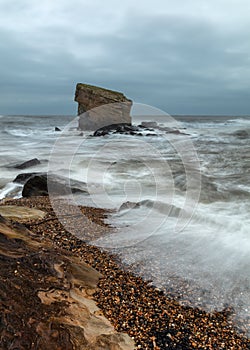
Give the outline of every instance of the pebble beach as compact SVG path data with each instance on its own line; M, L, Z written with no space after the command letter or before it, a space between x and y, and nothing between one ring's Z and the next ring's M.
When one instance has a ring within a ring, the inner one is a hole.
M230 307L220 312L209 313L197 308L181 305L175 298L171 298L162 291L151 285L150 281L145 281L140 277L135 275L127 268L122 266L117 256L93 246L88 243L88 235L90 240L100 237L113 229L104 222L109 212L101 209L86 207L80 207L81 212L88 218L88 226L83 229L86 233L84 241L71 235L58 220L53 210L48 197L34 197L29 199L5 200L0 204L25 206L42 210L48 214L41 220L31 220L24 225L31 231L42 238L51 240L54 246L67 250L80 258L103 275L99 283L98 288L94 296L95 300L105 316L110 321L117 331L126 333L135 341L136 349L152 349L156 350L173 349L185 350L192 349L240 349L250 349L250 341L243 329L236 329L233 320L233 311ZM72 216L73 223L77 226L77 219ZM72 213L68 212L64 214L69 217ZM93 229L89 223L93 221Z

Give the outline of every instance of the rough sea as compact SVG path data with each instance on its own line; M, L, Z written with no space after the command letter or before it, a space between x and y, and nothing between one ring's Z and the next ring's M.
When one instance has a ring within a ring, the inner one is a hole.
M103 137L92 137L90 132L81 133L77 128L78 120L72 116L0 116L0 198L21 196L22 185L12 182L19 173L48 171L84 182L90 195L72 194L69 201L80 204L115 209L114 213L108 218L108 222L116 228L115 233L91 243L106 249L110 249L120 256L125 266L148 279L155 285L166 290L167 294L176 296L182 304L196 306L212 311L232 307L236 314L236 321L242 323L250 332L250 117L226 116L180 116L172 117L159 113L155 117L155 113L134 114L133 123L137 125L142 121L157 121L157 127L150 128L141 135L123 135L115 134ZM14 166L33 158L38 158L42 164L23 170L18 170ZM62 131L56 132L54 127L59 127Z

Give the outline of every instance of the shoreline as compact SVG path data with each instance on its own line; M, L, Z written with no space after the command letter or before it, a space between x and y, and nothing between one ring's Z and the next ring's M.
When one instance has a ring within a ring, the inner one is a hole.
M65 249L80 258L103 275L99 282L98 289L94 295L95 300L107 319L109 319L117 331L126 333L135 340L136 349L179 349L183 350L194 349L250 349L250 340L236 331L230 317L232 310L228 309L221 312L208 313L199 309L181 305L178 301L165 295L162 291L154 287L148 282L128 271L122 269L117 257L87 243L82 241L68 233L57 219L50 205L48 197L34 197L29 199L3 200L0 204L26 206L46 211L47 215L44 219L27 222L24 225L42 239L49 239L56 247ZM101 232L94 232L95 238L104 234L111 229L104 223L104 219L108 212L106 210L86 207L81 208L90 221L97 222ZM86 227L86 231L93 240L91 227Z

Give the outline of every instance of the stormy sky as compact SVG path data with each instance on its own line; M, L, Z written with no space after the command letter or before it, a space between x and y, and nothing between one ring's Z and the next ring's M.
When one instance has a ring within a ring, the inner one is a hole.
M144 1L127 0L120 2L113 0L70 0L10 0L0 0L0 114L76 114L77 105L74 101L75 83L82 82L97 85L120 91L137 102L144 103L160 108L171 114L227 114L231 115L250 114L250 0L164 0Z

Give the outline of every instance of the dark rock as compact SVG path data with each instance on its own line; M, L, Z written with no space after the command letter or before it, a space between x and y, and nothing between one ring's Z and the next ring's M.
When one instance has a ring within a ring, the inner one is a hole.
M138 131L141 130L137 127L139 126L125 124L124 126L124 130L127 131Z
M98 129L94 132L93 136L102 136L106 135L110 133L123 133L123 132L128 130L132 130L132 128L129 124L123 123L119 123L121 124L113 124L102 127Z
M124 123L131 124L131 119L130 112L132 104L132 101L126 98L122 93L90 85L78 83L76 87L75 97L75 101L78 102L78 115L80 115L79 122L79 128L82 130L95 130L108 125Z
M37 165L41 164L41 162L36 158L30 160L15 166L16 169L24 169Z
M16 178L12 181L16 183L24 184L27 180L36 175L41 175L45 173L39 172L34 172L32 173L22 173L16 176Z
M25 184L23 189L22 194L23 197L40 196L47 196L48 194L47 178L46 175L35 175L30 178L29 178Z
M241 139L244 139L249 137L249 135L248 131L244 130L238 130L234 132L233 131L232 135L237 137Z
M48 196L50 192L51 194L66 195L72 192L73 193L79 192L84 193L88 193L86 189L86 184L78 181L68 179L60 176L52 175L53 174L48 175L45 173L34 173L32 174L21 174L13 181L24 183L22 194L23 197L42 196Z
M139 132L143 130L138 126L132 125L125 123L122 123L118 124L113 124L100 128L94 132L93 136L104 136L110 134L115 134L132 135L143 136L141 132Z
M55 127L55 131L57 132L61 131L61 129L57 127Z
M156 128L155 129L149 128L144 125L141 124L137 126L125 123L115 124L108 125L98 129L94 132L93 136L103 136L111 134L120 134L125 135L138 136L157 137L156 131L165 132L169 134L188 135L175 128L163 127L158 126L156 122L147 122L151 125L155 123L156 124ZM144 134L145 132L146 131L151 131L151 133ZM148 125L146 121L146 125Z

